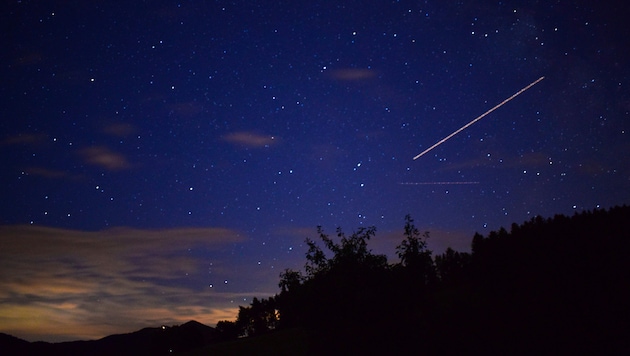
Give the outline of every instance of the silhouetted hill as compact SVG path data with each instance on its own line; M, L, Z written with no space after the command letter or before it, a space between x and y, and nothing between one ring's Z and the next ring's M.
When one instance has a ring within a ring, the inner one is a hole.
M11 351L16 350L21 350L26 348L30 346L29 342L18 338L8 334L0 333L0 350L7 350Z
M195 349L212 343L216 338L215 329L195 321L191 321L181 325L169 327L165 326L156 328L145 328L135 332L108 336L98 340L65 342L57 343L36 342L32 343L4 334L0 334L0 348L2 354L29 355L84 355L94 356L117 355L171 355Z

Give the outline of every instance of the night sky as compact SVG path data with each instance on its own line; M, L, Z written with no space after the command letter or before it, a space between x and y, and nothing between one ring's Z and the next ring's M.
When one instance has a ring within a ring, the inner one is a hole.
M437 254L449 246L467 252L474 232L485 233L542 215L546 217L630 203L630 91L629 10L621 4L585 1L424 1L212 1L44 1L4 1L1 9L0 168L0 331L32 341L91 339L151 326L179 324L192 319L212 326L219 320L235 320L238 305L248 305L253 297L267 297L278 292L279 274L285 269L303 267L306 237L317 239L317 225L333 235L338 225L349 233L362 226L376 226L377 234L370 247L396 263L395 246L403 240L404 216L410 213L420 231L430 231L429 247ZM543 80L417 160L413 157L544 75Z

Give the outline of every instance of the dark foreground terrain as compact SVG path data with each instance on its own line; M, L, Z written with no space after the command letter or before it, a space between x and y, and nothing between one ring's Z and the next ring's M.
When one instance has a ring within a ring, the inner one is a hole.
M360 229L349 237L338 231L338 243L319 230L321 242L330 253L325 253L314 240L306 240L309 247L304 273L286 270L280 280L281 293L268 299L255 299L250 306L241 307L236 321L222 321L214 328L192 321L179 326L144 329L130 334L116 335L93 341L79 341L53 344L40 342L31 343L0 333L0 355L252 355L401 354L454 355L477 354L550 354L629 355L630 349L630 208L626 206L577 214L571 217L536 218L483 236L476 234L472 241L472 254L450 250L434 257L409 216L405 228L405 239L398 248L399 263L389 264L384 256L372 254L366 243L376 230Z

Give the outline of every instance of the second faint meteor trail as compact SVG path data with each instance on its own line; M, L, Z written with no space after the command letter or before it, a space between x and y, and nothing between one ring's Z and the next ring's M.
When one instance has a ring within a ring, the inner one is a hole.
M427 149L414 157L413 160L415 160L419 158L433 149L446 141L473 124L508 102L516 97L536 84L544 79L544 76L531 83L514 94L500 103L484 113L449 135L436 143L432 146Z

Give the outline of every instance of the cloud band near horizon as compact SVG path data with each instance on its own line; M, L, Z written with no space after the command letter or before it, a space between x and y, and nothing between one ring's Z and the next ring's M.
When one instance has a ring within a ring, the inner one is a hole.
M238 310L238 303L246 305L242 298L244 294L222 282L235 279L239 261L206 258L247 239L236 231L223 228L183 228L156 230L116 228L99 231L85 231L24 225L10 226L0 226L0 331L31 341L41 340L54 342L81 339L94 339L125 330L130 332L148 326L180 324L193 319L211 325L220 320L233 320ZM211 289L208 281L221 280Z

